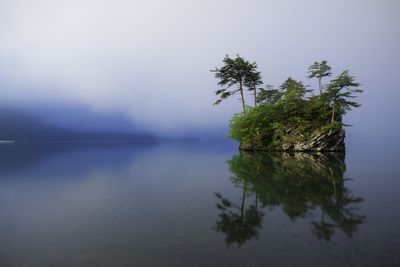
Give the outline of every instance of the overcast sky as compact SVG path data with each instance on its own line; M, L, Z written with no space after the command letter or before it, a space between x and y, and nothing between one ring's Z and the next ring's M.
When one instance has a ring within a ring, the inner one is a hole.
M127 0L0 0L0 103L19 108L30 106L33 113L37 110L43 118L62 125L66 120L70 125L82 123L77 112L71 113L62 111L76 107L107 116L119 114L138 127L162 134L180 134L192 131L206 132L225 127L232 113L240 111L240 104L236 96L216 107L211 105L215 100L216 81L208 70L220 65L224 56L239 54L247 59L258 63L266 84L280 85L289 75L315 87L316 81L305 79L307 67L316 60L327 60L333 68L334 75L347 68L364 86L365 92L359 100L364 106L345 119L356 126L350 130L359 134L367 130L382 134L382 128L389 134L399 134L399 111L400 91L398 87L400 54L400 0L242 0L147 0L143 1Z

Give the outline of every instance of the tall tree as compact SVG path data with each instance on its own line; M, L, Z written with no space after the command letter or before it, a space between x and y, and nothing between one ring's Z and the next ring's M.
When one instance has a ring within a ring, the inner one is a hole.
M322 63L316 62L314 62L308 69L308 73L310 74L306 77L309 78L317 78L319 86L320 94L322 94L322 88L323 90L322 82L322 78L325 77L331 76L332 73L330 72L331 68L328 64L327 66L327 62L328 61L324 60L320 62Z
M362 106L356 102L350 100L356 98L355 93L360 93L364 91L356 88L362 84L355 82L355 77L350 75L348 70L343 71L343 72L330 82L327 88L327 93L331 101L332 109L331 124L335 121L336 112L340 114L338 115L342 115L353 108Z
M255 69L246 76L245 83L246 87L248 87L248 90L253 92L254 100L254 106L257 106L258 101L257 100L257 90L259 90L258 86L263 85L261 73L257 71L257 65L255 65Z
M220 97L213 105L218 105L221 101L235 94L240 93L240 97L242 105L243 111L244 113L246 110L244 95L244 87L249 86L249 81L254 81L256 76L257 70L257 64L248 62L238 55L234 60L227 55L223 60L224 66L220 68L216 68L210 71L215 73L215 77L219 80L218 85L224 87L215 91L215 94ZM230 89L234 86L238 86L235 89Z

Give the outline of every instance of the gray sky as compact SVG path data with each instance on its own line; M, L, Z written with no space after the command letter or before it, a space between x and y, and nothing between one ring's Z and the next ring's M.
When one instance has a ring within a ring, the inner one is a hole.
M229 0L150 0L142 1L114 0L110 1L94 0L12 0L0 0L0 102L17 107L41 107L58 107L58 116L49 113L48 119L61 125L65 115L72 126L75 115L63 114L59 107L68 106L79 106L92 112L106 115L115 114L130 118L135 125L161 134L180 134L190 131L206 132L226 126L232 113L240 111L240 104L235 96L217 107L211 105L215 100L216 81L208 70L220 65L224 56L239 54L249 60L257 62L267 84L280 85L289 75L315 87L317 82L305 79L306 69L313 61L326 59L333 68L334 75L347 68L364 86L365 92L360 100L364 107L348 115L347 120L356 126L350 130L356 135L369 131L396 135L399 131L398 115L400 110L397 106L400 95L398 86L400 54L400 1L396 0L279 0L274 1L250 0L243 1ZM40 115L46 119L46 112Z

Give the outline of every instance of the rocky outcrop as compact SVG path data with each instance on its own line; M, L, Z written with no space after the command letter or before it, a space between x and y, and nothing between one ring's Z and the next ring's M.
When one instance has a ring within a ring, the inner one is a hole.
M258 147L254 145L247 143L241 143L239 149L245 151L285 151L289 152L302 151L306 152L315 151L321 152L328 151L345 151L345 145L344 141L345 137L345 132L343 128L342 128L325 131L320 129L316 130L308 136L306 136L299 132L295 130L291 129L287 130L285 135L281 137L281 139L277 141L273 145Z
M291 144L283 143L282 146L283 150L288 151L344 151L345 147L344 141L345 137L345 132L343 129L339 129L335 131L332 130L327 132L316 131L309 137Z

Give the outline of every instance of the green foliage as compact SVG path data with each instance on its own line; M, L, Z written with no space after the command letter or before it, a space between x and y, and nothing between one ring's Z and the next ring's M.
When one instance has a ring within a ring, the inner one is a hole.
M327 66L327 61L324 60L320 62L322 63L316 62L314 62L308 69L308 73L310 74L306 77L309 78L317 78L319 83L319 86L320 94L322 94L322 88L323 90L322 81L321 83L322 78L331 76L332 73L330 72L331 68L328 64Z
M280 86L280 89L285 93L283 94L287 97L291 96L291 97L299 99L303 98L306 94L307 93L308 93L312 90L307 89L307 87L303 85L304 84L300 81L296 81L290 77Z
M283 142L293 143L299 138L307 137L316 129L329 122L330 114L330 108L327 104L325 95L321 96L313 96L307 99L306 96L310 91L302 82L289 78L281 85L279 90L273 89L266 91L272 97L268 99L266 98L261 102L259 106L249 109L246 113L235 114L231 120L230 132L229 136L237 140L242 144L243 148L259 150L265 149L270 150L281 150L281 146ZM266 96L261 94L262 97Z
M245 111L245 104L244 93L243 91L245 87L256 92L256 87L261 84L262 84L261 75L257 70L257 64L245 60L238 55L235 59L231 58L227 55L223 60L224 66L210 71L214 72L215 78L219 79L218 85L224 88L216 90L215 93L220 98L213 105L218 105L221 101L240 92L243 111ZM232 88L233 86L237 86L233 89Z
M259 92L256 100L257 104L273 104L277 102L282 96L282 94L280 90L278 89L274 89L271 85L267 85L265 89L261 88L260 87Z
M314 62L308 69L308 73L310 74L306 77L311 78L320 78L329 76L333 73L330 72L331 68L328 64L327 66L327 62L328 61L324 60L320 62L322 63L316 62Z
M290 117L296 116L300 116L303 111L306 102L304 98L306 94L311 91L299 81L296 81L290 77L279 87L283 93L280 104L283 108L283 112Z
M356 108L361 106L360 104L351 100L356 97L354 93L360 93L364 90L357 89L361 84L355 82L355 77L350 75L348 70L345 70L333 80L330 83L327 88L327 92L326 93L332 107L332 116L331 121L334 122L336 118L335 119L335 114L338 114L339 119L345 114L353 108Z
M343 125L342 124L341 122L337 121L330 123L325 125L320 128L320 132L323 133L334 132L341 129Z
M271 141L271 137L273 133L273 129L272 125L273 121L274 107L269 105L261 105L251 109L244 113L235 114L231 120L231 130L229 136L235 139L244 144L250 143L258 147L262 145Z
M256 72L257 67L255 64L256 68L247 75L245 80L244 84L248 89L248 90L252 92L254 97L254 106L258 105L257 104L257 90L261 90L261 88L258 88L259 86L263 84L262 79L261 73L257 71Z
M326 90L318 95L311 94L312 90L301 82L289 77L278 89L268 85L260 90L256 88L262 84L260 71L258 73L256 63L251 64L240 57L232 59L227 56L224 60L225 65L221 68L215 70L215 77L220 79L219 85L228 87L215 92L221 97L215 104L240 91L244 112L233 116L230 122L230 131L229 136L240 142L242 150L286 150L283 144L298 144L321 133L340 133L344 125L342 121L343 116L353 108L357 108L361 105L353 100L362 90L357 88L361 85L355 81L355 77L350 75L348 71L344 71L327 85ZM308 68L309 78L323 78L331 75L330 68L325 60L320 63L316 62ZM254 106L245 108L243 94L243 86L254 92ZM239 89L228 90L231 86L239 84Z

